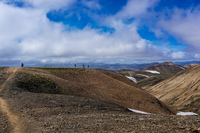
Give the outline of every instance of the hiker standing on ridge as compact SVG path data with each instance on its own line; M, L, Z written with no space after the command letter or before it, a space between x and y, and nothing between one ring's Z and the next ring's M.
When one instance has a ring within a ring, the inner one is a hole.
M24 65L25 64L21 63L21 67L24 67Z

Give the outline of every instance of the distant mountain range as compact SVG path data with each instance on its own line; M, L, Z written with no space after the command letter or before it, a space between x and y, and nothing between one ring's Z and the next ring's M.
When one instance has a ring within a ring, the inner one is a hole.
M156 62L153 62L151 63L147 63L135 64L137 63L131 64L118 64L120 63L112 64L98 63L69 63L63 64L65 63L61 64L39 64L35 66L42 67L75 67L74 65L76 64L76 67L80 68L82 68L84 64L84 67L87 67L89 65L90 68L97 68L101 69L117 71L121 69L132 70L141 70L149 66L153 66L161 63ZM191 61L189 62L175 62L173 63L181 66L183 66L187 64L200 64L200 61Z
M46 64L41 67L75 67L75 64L76 64L77 69L78 68L82 68L84 64L84 67L87 67L89 65L90 68L97 68L101 69L110 70L117 71L121 69L134 70L139 70L143 69L148 66L157 64L159 63L154 62L156 63L152 63L136 64L118 64L120 63L112 64L96 63L77 63L72 64L74 63L62 64Z
M200 64L200 61L186 61L184 62L175 62L173 63L177 64L181 66L184 66L188 64Z

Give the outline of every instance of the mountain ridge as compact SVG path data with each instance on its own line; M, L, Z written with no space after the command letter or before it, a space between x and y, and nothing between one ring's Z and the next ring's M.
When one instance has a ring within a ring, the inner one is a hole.
M156 84L168 78L169 78L175 74L185 69L185 68L179 65L175 64L172 62L163 62L163 63L152 65L154 66L148 66L145 68L141 70L119 70L118 72L126 76L130 76L136 79L137 81L137 85L143 88L147 88L148 87Z

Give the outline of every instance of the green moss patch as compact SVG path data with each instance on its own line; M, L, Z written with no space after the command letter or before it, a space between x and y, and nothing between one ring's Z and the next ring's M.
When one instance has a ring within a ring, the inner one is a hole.
M58 94L65 94L65 91L54 82L48 78L44 76L28 73L20 73L18 77L17 83L17 87L18 87L25 90L32 92L39 93Z

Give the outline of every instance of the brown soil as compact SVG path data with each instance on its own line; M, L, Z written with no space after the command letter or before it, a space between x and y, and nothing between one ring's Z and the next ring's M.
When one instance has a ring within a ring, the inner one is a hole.
M195 112L200 114L200 65L193 67L180 72L171 78L168 79L156 85L146 89L148 92L155 96L159 99L165 102L178 109L178 110L189 111Z
M118 72L121 74L128 76L134 77L137 81L137 86L142 87L144 89L148 88L159 83L160 82L173 76L177 73L183 70L184 68L171 62L164 62L164 63L153 65L155 66L149 66L145 68L142 70L119 70ZM146 72L146 70L152 70L160 72L160 74L153 74L155 73Z
M175 74L183 70L183 67L180 66L171 62L166 62L152 66L149 66L142 70L155 70L161 73L162 74Z
M103 70L81 69L75 68L39 68L43 70L28 68L20 71L20 72L39 75L48 78L52 80L62 88L65 92L65 94L69 95L85 97L93 98L102 100L117 104L118 104L124 107L143 111L156 114L176 114L176 111L166 105L165 104L143 90L135 87L133 82L127 78L119 74L112 72L106 72ZM22 80L19 73L15 78Z
M14 69L9 69L9 68L2 71L3 75L1 75L0 83L4 83L1 88L0 97L4 102L3 106L6 106L6 108L2 108L2 103L1 101L0 116L0 132L16 132L27 133L54 132L58 133L63 132L188 132L197 131L200 126L200 116L189 116L181 117L183 116L161 115L141 115L127 111L124 107L118 105L95 99L73 96L68 95L52 94L37 93L29 92L20 88L16 87L16 75L12 74ZM9 78L11 80L5 80Z

